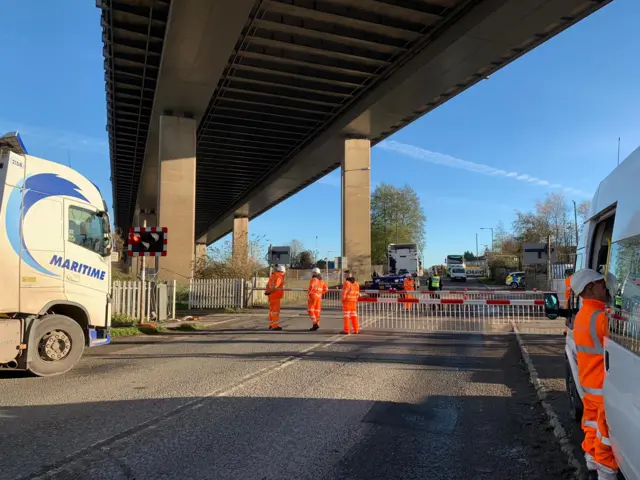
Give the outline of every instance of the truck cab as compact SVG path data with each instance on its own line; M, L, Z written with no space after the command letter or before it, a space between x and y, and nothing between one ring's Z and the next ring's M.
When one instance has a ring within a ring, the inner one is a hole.
M601 182L593 198L589 218L585 224L582 237L577 252L576 269L591 268L605 274L610 295L609 333L604 342L605 369L604 400L612 447L621 471L627 480L640 480L640 410L640 198L637 193L637 183L640 176L640 147L626 159L606 178ZM548 295L545 300L550 318L554 318L559 314L566 317L567 331L565 348L567 372L567 390L576 420L581 420L583 391L578 380L576 346L573 337L573 317L579 308L579 304L570 309L560 310L558 296Z
M110 224L106 206L99 190L94 184L73 169L54 162L28 155L17 132L0 137L0 254L3 269L3 287L0 291L0 367L28 370L39 376L60 374L72 368L80 358L85 347L109 343L110 313Z

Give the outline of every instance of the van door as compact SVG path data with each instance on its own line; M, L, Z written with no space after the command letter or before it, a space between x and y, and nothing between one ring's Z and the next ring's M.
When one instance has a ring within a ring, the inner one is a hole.
M110 265L110 257L104 257L100 254L104 248L104 235L103 220L97 209L84 203L65 199L65 260L64 264L65 274L65 292L68 300L83 306L89 314L91 324L95 326L107 326L107 296L110 290L108 269Z
M610 439L617 459L627 479L640 479L640 442L637 441L640 430L640 235L618 241L612 245L609 266L609 272L615 276L618 286L616 293L619 308L613 309L609 316L609 338L605 338L605 365L604 400Z

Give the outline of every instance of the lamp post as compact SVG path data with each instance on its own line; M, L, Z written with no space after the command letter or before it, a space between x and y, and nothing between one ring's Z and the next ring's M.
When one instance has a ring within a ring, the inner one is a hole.
M481 230L490 230L491 232L491 243L492 247L491 250L493 253L494 245L494 231L492 227L481 227Z

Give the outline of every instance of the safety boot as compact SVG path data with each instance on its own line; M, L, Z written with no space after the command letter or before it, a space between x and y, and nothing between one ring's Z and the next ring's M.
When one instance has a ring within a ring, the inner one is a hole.
M311 331L315 331L319 329L320 328L318 324L314 324L309 330Z

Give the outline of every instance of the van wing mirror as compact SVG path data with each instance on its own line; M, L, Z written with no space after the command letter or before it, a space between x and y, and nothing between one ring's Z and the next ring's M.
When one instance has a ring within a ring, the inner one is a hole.
M544 293L544 302L545 312L546 316L550 319L557 319L560 313L560 304L556 293Z

